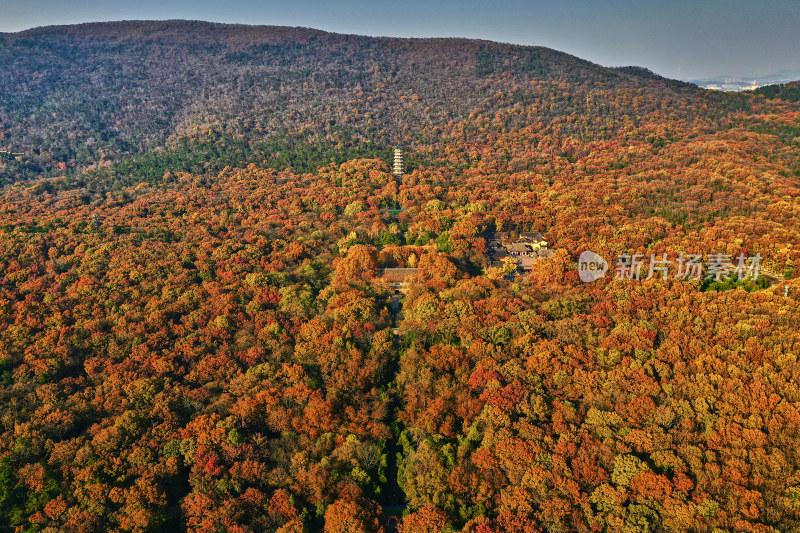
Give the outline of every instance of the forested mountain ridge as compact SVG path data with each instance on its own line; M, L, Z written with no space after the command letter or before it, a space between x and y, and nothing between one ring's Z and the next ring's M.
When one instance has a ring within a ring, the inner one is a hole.
M699 108L689 109L680 102L704 94L694 86L649 75L638 69L608 69L554 50L463 39L402 39L341 35L300 28L243 26L181 21L100 23L39 28L0 37L0 146L27 155L13 170L15 176L55 175L66 170L78 171L125 156L147 156L145 166L151 169L165 147L182 148L170 164L189 170L220 170L227 163L253 162L313 170L319 164L359 156L376 156L376 147L399 142L429 144L437 141L438 128L478 112L491 114L520 105L539 104L538 119L544 121L588 111L610 117L659 111L677 115L704 113ZM644 100L634 106L609 99L609 93L622 90L644 93ZM717 105L745 106L747 101L733 96L715 96L710 114L718 114ZM135 164L121 168L120 173L147 174ZM221 139L236 155L213 148ZM208 150L222 166L209 169ZM304 153L301 148L311 143L316 152ZM512 120L507 127L518 127L524 122ZM9 180L12 169L2 173Z
M170 22L126 22L37 29L1 38L0 169L7 184L0 189L0 531L154 531L308 533L388 533L389 514L401 515L403 533L707 532L783 532L800 528L800 128L800 108L778 91L766 95L713 93L633 67L607 69L551 50L455 39L389 39L334 35L313 30ZM486 236L498 232L541 232L554 253L520 273L513 263L490 264ZM760 257L771 278L678 277L677 257ZM578 275L578 257L588 249L609 261L607 276L585 284ZM382 278L382 268L416 268L400 295ZM397 178L388 163L398 140L405 148L409 168ZM616 263L639 256L639 280ZM646 275L663 257L672 262L665 274Z

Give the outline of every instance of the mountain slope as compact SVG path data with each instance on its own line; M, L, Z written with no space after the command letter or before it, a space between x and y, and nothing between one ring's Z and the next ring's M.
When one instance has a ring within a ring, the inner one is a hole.
M687 113L679 101L702 94L699 89L630 69L607 69L569 55L540 47L527 47L465 39L396 39L333 34L304 28L230 25L181 21L100 23L40 28L0 36L0 148L26 153L25 161L6 173L5 179L61 171L60 167L79 169L125 155L141 154L189 139L193 155L180 162L189 169L200 170L190 159L206 159L208 148L221 140L238 152L223 163L272 161L275 165L311 168L337 154L375 156L374 150L363 143L430 142L437 139L435 128L467 117L476 110L491 114L518 105L539 104L541 121L580 112L589 95L598 104L614 107L608 91L644 89L648 98L639 112L672 108L672 113ZM315 145L319 152L292 159L275 155L293 151L300 144ZM213 141L191 138L203 130L213 132ZM225 150L214 150L216 160L226 159ZM492 98L498 93L510 93L507 99Z
M800 81L789 82L789 83L770 85L764 86L754 90L754 93L762 95L769 99L779 98L788 101L795 102L800 101Z

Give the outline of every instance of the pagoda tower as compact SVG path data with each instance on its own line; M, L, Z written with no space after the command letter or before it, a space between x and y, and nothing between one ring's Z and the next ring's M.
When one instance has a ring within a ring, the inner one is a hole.
M396 178L399 180L401 179L404 172L404 167L403 150L399 145L394 148L394 161L393 172Z

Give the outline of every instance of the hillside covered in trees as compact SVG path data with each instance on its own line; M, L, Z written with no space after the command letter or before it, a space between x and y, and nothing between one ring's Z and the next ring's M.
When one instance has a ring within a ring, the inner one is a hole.
M539 121L589 112L606 116L605 137L614 134L618 113L637 114L659 110L689 118L705 111L685 108L683 99L701 94L695 86L658 78L643 69L608 69L550 49L456 39L394 39L340 35L299 28L238 26L193 22L126 22L43 28L0 36L0 149L26 153L23 162L0 174L5 181L43 174L52 175L112 164L114 175L151 179L161 178L157 171L168 168L203 173L248 163L306 171L333 160L339 162L356 157L375 157L396 141L426 145L441 142L442 128L478 113L494 114L521 106L535 109ZM613 102L613 92L621 86L659 96L658 102ZM570 132L587 138L601 135L601 129L584 127ZM522 117L510 116L506 127L513 128L527 124ZM741 106L745 103L727 98L723 106Z
M793 531L800 527L800 285L800 104L781 95L713 93L633 67L608 69L548 49L455 39L393 39L338 35L298 28L232 26L178 21L86 24L0 35L0 150L24 155L2 158L0 200L0 531L388 532L388 514L401 515L402 533L501 533L591 531ZM657 258L686 254L761 257L762 275L751 281L673 275L616 279L614 257L641 253L644 274ZM554 253L523 274L487 261L485 234L541 231ZM578 278L578 257L589 249L610 261L608 275L589 284ZM400 296L381 277L382 268L417 268ZM388 165L397 142L406 148L409 170L398 180Z

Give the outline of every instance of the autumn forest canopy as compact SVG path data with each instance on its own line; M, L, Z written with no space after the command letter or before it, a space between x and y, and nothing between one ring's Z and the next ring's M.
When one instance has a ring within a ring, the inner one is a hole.
M41 28L0 36L0 532L126 531L391 533L388 516L398 516L402 533L655 532L788 532L800 529L800 104L795 84L738 94L708 91L634 67L608 69L554 50L464 39L396 39L332 34L308 29L171 21L104 23ZM614 257L642 253L646 273L651 255L760 256L757 279L614 279ZM553 253L524 271L489 260L487 235L541 232ZM607 276L587 284L578 277L578 257L590 249L611 263ZM406 171L400 178L391 172L394 145L405 150ZM384 269L406 268L403 286L391 282Z

